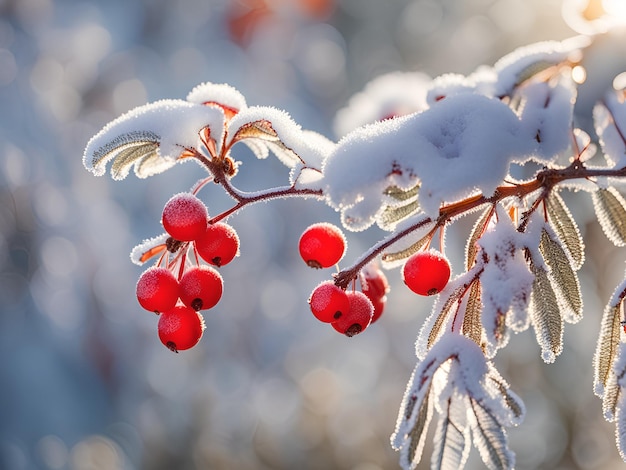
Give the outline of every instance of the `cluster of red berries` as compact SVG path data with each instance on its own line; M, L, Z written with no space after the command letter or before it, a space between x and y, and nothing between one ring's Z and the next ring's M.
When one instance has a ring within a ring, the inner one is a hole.
M232 261L239 251L239 239L237 233L230 225L223 223L208 224L208 211L204 203L191 193L181 193L172 197L165 205L162 216L162 223L169 236L166 243L166 251L155 266L144 271L139 278L136 288L136 292L139 303L145 309L159 314L158 332L161 342L171 350L175 352L188 349L197 344L203 334L204 326L203 318L198 311L213 308L220 300L223 292L223 278L213 266L220 267ZM174 260L169 262L169 254L175 253Z
M370 263L359 274L361 290L344 290L332 281L324 281L314 289L309 299L309 306L314 316L320 321L331 324L335 330L350 337L362 332L380 317L385 308L389 286L387 279L382 271L376 266ZM451 272L449 261L438 251L431 249L413 254L403 266L403 281L415 293L426 296L437 294L447 285ZM340 228L328 223L317 223L308 227L301 236L299 244L300 255L307 265L314 268L326 268L335 265L343 258L346 246L345 238Z
M351 337L364 331L370 324L378 319L382 313L386 302L386 297L389 287L386 277L378 268L369 267L361 273L361 291L353 290L347 291L339 287L332 281L324 281L314 289L309 299L310 308L315 317L322 322L329 323L337 331ZM300 239L299 246L300 255L307 265L314 268L326 268L335 265L343 258L346 247L345 237L339 228L329 223L318 223L310 226L305 230Z

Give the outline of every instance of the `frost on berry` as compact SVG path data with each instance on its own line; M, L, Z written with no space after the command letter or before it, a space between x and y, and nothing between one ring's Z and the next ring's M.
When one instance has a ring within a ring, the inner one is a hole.
M346 244L345 237L340 229L332 224L323 222L311 225L304 231L299 241L299 251L302 258L310 267L318 269L330 267L338 263L342 258L345 252Z
M335 330L349 337L355 336L365 330L371 322L373 314L374 308L371 302L363 292L355 291L346 292L349 302L349 309L347 314L343 315L336 321L331 324Z
M161 267L151 267L142 273L138 280L136 287L136 292L137 298L141 306L146 310L158 313L173 308L178 300L179 290L179 285L173 274L165 268Z
M159 317L158 328L158 334L162 343L172 351L176 352L189 349L197 344L201 338L206 325L200 313L191 308L182 305L178 305L172 309L165 312Z
M196 310L210 309L218 303L223 293L223 281L221 275L214 268L207 266L198 266L190 269L184 274L180 280L180 298L184 304Z
M219 267L228 264L238 255L240 242L236 231L230 225L220 222L208 225L204 234L196 239L196 248L199 255L207 262Z
M162 222L165 229L175 240L182 241L192 241L203 235L207 226L208 212L204 203L191 193L180 193L173 196L166 204L163 210L162 218Z
M345 291L337 286L331 281L324 281L314 289L309 300L309 304L312 312L317 319L323 322L330 323L336 321L349 311L350 307L349 299Z
M438 294L447 284L451 274L449 262L439 251L431 250L419 252L409 258L403 268L403 279L406 285L414 292L420 295L428 296Z

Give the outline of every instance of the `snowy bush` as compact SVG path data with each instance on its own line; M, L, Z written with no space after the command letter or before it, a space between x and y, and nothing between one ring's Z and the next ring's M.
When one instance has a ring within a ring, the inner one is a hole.
M337 128L346 135L337 142L301 127L284 111L270 107L249 106L240 92L226 84L203 83L190 92L186 100L160 101L137 108L108 124L86 146L83 163L94 175L103 175L109 167L113 179L124 179L132 169L140 179L166 171L178 162L195 161L206 173L189 192L197 194L210 183L218 184L233 200L232 206L219 214L209 213L208 225L224 222L248 205L279 198L299 197L322 201L340 213L344 229L361 232L376 224L389 234L331 277L339 289L368 289L367 275L378 263L389 270L403 266L410 257L434 248L445 254L445 230L463 216L473 217L473 228L467 235L465 266L453 266L453 277L438 294L416 341L417 365L405 391L391 443L399 452L402 468L416 468L421 459L430 422L436 420L431 468L463 468L473 443L487 468L514 468L515 456L508 443L506 428L522 423L526 408L492 362L500 349L506 347L511 334L533 329L538 345L537 355L550 364L563 352L564 324L578 322L584 313L578 271L584 262L584 242L562 194L567 190L589 193L599 222L608 239L618 246L626 245L626 201L614 185L626 175L626 89L608 89L592 111L597 138L576 127L574 111L583 63L593 38L579 37L561 42L546 42L524 47L467 76L448 74L432 79L421 74L392 74L382 77L352 99L338 115ZM615 422L617 447L626 461L626 356L623 307L626 290L626 279L608 300L601 323L594 363L594 391L603 401L605 419ZM142 243L133 250L131 260L139 265L154 261L180 277L191 267L202 264L194 241L179 241L164 233ZM246 162L237 160L236 143L245 143L260 160L272 155L290 169L283 186L244 191L237 186L237 172Z

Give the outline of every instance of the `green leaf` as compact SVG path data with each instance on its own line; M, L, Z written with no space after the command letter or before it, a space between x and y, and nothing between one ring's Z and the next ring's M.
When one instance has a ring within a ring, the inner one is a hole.
M626 246L626 202L621 194L613 187L607 188L601 188L592 193L592 199L595 211L599 222L606 236L617 246Z
M546 207L548 216L548 220L558 237L564 244L574 263L573 268L576 270L580 269L584 261L584 244L577 225L571 213L558 193L553 190L546 200Z

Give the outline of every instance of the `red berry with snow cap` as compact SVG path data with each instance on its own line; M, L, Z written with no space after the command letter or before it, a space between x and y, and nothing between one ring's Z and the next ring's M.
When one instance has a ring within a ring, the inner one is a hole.
M451 272L450 265L447 259L438 251L431 249L432 250L422 251L413 255L408 259L403 268L403 279L406 285L415 293L426 296L435 295L445 288L449 280Z
M161 267L151 267L142 273L139 278L136 287L136 293L138 301L144 309L157 313L173 308L178 300L179 292L179 286L178 282L174 276L168 269Z
M335 330L349 337L355 336L365 330L370 324L372 319L374 308L372 302L368 299L366 295L358 291L351 291L346 293L349 301L349 310L347 314L343 315L336 321L331 324Z
M344 290L338 287L331 281L324 281L314 289L309 300L309 304L312 312L317 319L323 322L330 323L336 321L344 315L348 313L350 306L349 298Z
M197 344L201 338L205 327L203 317L197 312L188 306L178 305L172 309L162 313L159 318L158 327L158 334L161 341L164 345L174 352L189 349Z
M192 241L203 235L207 226L208 212L206 207L203 202L194 195L190 193L180 193L173 196L166 204L163 210L162 217L162 223L167 233L172 236L175 240L182 241Z
M325 268L330 267L338 263L344 255L346 247L346 243L344 234L339 228L332 224L323 222L314 224L308 227L303 233L299 241L299 251L302 258L310 267L317 268Z

